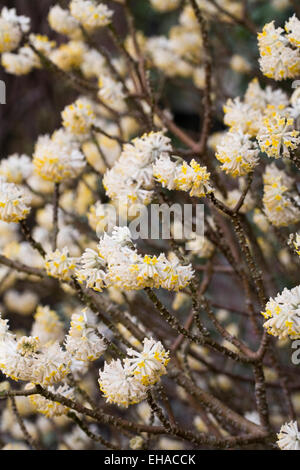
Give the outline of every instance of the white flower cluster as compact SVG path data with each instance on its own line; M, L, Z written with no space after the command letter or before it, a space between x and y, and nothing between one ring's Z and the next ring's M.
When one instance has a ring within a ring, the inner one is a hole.
M226 133L217 148L216 158L222 163L221 169L235 177L236 176L243 176L252 171L258 163L258 156L259 152L257 144L251 140L249 135L243 133L240 129L234 130L232 129Z
M267 321L264 323L264 327L267 329L268 333L279 338L284 338L289 337L293 339L300 339L300 285L290 290L285 288L282 293L277 295L274 299L272 298L269 300L266 306L265 312L261 312Z
M50 10L48 16L49 25L50 25L52 29L58 33L63 34L75 39L79 38L81 35L80 29L80 25L79 21L72 16L69 11L62 8L58 5L54 5Z
M148 387L157 383L162 375L166 374L166 367L169 361L169 353L166 351L161 343L154 340L145 338L142 353L131 349L126 350L128 356L122 363L119 359L105 364L103 370L99 372L99 385L102 392L106 398L108 403L114 403L120 406L128 407L129 405L138 403L145 399Z
M291 156L290 152L298 147L300 143L300 132L294 129L294 119L281 116L278 112L274 111L270 117L266 117L263 121L263 125L260 130L257 137L261 150L271 157L277 158L282 157L288 158Z
M265 25L262 32L258 34L258 41L260 53L260 66L262 71L267 77L272 78L278 81L289 78L294 78L300 75L300 52L298 43L300 27L300 22L295 16L286 21L285 28L288 34L284 35L284 30L281 28L275 28L274 21Z
M87 308L80 313L81 314L73 313L71 320L71 326L65 342L66 350L77 360L85 362L94 361L102 355L106 349L105 344L96 326L88 323Z
M292 191L293 180L286 175L284 171L279 170L274 164L267 166L263 177L264 185L263 205L265 214L270 222L275 226L279 227L281 226L285 226L296 223L300 220L300 209L298 208L299 196Z
M58 342L54 342L46 347L40 343L39 338L29 337L22 337L18 340L9 330L7 320L3 320L0 316L0 367L3 373L16 381L20 380L45 385L51 385L61 381L69 372L70 363L69 354L62 350Z
M6 182L3 178L0 178L0 220L10 223L13 222L17 222L26 218L26 217L30 211L29 203L31 202L30 196L26 193L22 186L18 186L13 183Z
M17 53L10 52L6 52L2 54L1 63L5 69L7 73L13 74L18 76L27 74L31 72L33 68L40 68L40 62L37 56L29 46L24 46L19 49Z
M286 94L280 90L273 90L269 85L263 90L256 78L250 82L243 101L239 98L229 99L224 107L224 123L230 127L229 131L220 140L216 145L217 152L216 157L222 164L221 170L234 176L243 176L252 171L259 162L259 149L270 157L277 158L290 158L292 153L300 144L299 132L296 128L295 120L298 116L298 94L294 93L291 99L291 107Z
M79 145L74 140L71 135L62 129L60 129L51 136L47 135L39 137L36 144L33 159L34 171L45 180L55 182L59 182L77 177L82 171L85 165L85 160L83 155L79 149Z
M15 9L8 9L7 7L3 7L1 12L0 19L0 53L6 52L10 52L16 49L19 45L22 38L22 34L29 31L30 27L30 19L24 16L18 16Z
M170 152L172 149L169 138L164 136L162 132L151 132L133 140L132 142L123 146L122 154L112 169L106 172L103 179L103 184L109 197L118 203L120 207L125 206L129 206L132 204L141 204L145 205L149 204L152 198L152 189L154 185L153 172L151 164L163 153Z
M7 182L11 183L20 184L29 178L33 171L33 167L31 159L26 155L22 155L14 154L6 158L1 160L0 167L0 174Z
M72 104L68 106L63 110L62 114L63 122L63 126L72 134L76 136L84 136L89 133L91 128L95 121L95 116L94 111L92 105L88 99L84 98L79 98Z
M76 260L69 256L69 252L67 247L64 247L62 251L57 249L53 252L51 251L46 254L45 261L45 267L49 276L60 279L64 281L70 281L76 267Z
M87 286L97 291L102 290L103 287L108 287L113 286L123 290L139 290L146 287L157 288L161 287L168 290L178 291L187 286L193 276L193 271L191 265L185 266L181 265L176 257L169 261L163 253L158 257L138 254L132 242L130 232L127 227L115 227L111 236L105 233L98 246L97 252L91 249L86 250L81 259L82 268L76 271L77 278L79 282L86 282Z
M35 409L40 413L45 415L46 417L51 418L62 416L67 414L69 410L66 406L62 405L61 403L46 399L46 398L40 395L30 395L30 400ZM71 400L75 399L74 398L74 389L70 387L67 384L56 386L49 386L45 389L50 392ZM33 386L29 385L25 387L29 389Z
M209 179L211 174L207 172L207 168L200 166L193 158L189 164L184 161L183 163L178 160L176 162L172 161L168 154L163 153L157 161L153 165L153 174L156 180L161 183L163 187L166 187L170 190L174 189L189 192L191 197L203 197L212 191Z
M95 29L109 25L111 23L111 19L113 15L113 11L109 9L106 5L102 3L98 3L93 0L72 0L70 4L70 11L72 16L85 28L89 31L94 31Z
M144 41L143 48L149 59L156 67L164 72L164 74L170 77L178 76L187 78L192 77L197 87L197 75L203 71L203 44L200 29L191 7L187 6L179 17L179 24L171 27L168 36L154 36ZM171 0L158 1L152 2L153 6L161 11L165 11L178 6L178 1ZM200 65L195 68L191 63L195 62Z
M300 450L300 433L298 429L298 426L296 421L292 421L288 423L286 423L281 427L280 431L277 435L277 443L278 447L282 450Z

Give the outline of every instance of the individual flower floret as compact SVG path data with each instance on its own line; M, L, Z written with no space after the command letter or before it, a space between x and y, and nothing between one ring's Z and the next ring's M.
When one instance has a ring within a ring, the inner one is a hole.
M162 154L167 153L172 151L171 139L163 134L165 133L160 131L156 132L153 131L149 133L146 133L140 137L132 140L134 146L136 151L139 155L139 158L143 158L149 162L152 162Z
M58 133L54 133L51 138L47 135L39 137L35 147L33 158L33 162L35 170L43 179L57 183L65 180L74 178L80 174L85 165L85 160L77 145L69 139L62 135L64 131Z
M6 52L10 52L17 48L21 40L23 32L28 32L30 27L30 19L24 16L18 16L15 9L10 9L3 7L0 17L0 53Z
M31 380L34 383L45 385L51 385L55 383L61 382L63 379L70 371L71 360L68 352L62 350L62 349L57 341L49 346L48 345L41 349L33 369L33 376Z
M263 152L266 152L269 157L279 158L282 157L289 158L291 151L296 149L300 143L299 131L294 129L294 120L281 117L278 112L274 112L271 117L266 117L263 121L263 125L257 136L260 147Z
M176 162L172 161L168 153L162 153L153 165L153 175L156 180L164 187L170 190L174 189L175 186L176 168L177 167Z
M280 431L277 435L277 443L278 447L282 450L300 450L300 433L298 429L298 426L296 421L291 421L288 423L286 423L282 426L281 427Z
M0 220L10 223L11 222L17 222L26 218L26 217L30 211L30 207L28 205L30 202L30 197L24 192L23 188L12 183L8 183L1 178L0 181Z
M101 101L114 109L119 110L124 107L124 101L125 95L122 83L114 80L108 75L102 75L98 81L99 91L98 95Z
M147 390L145 386L123 366L120 360L112 360L109 364L105 363L103 371L99 371L99 386L108 403L113 403L127 408L129 405L139 403L145 399Z
M127 355L131 357L124 359L124 364L127 370L131 372L136 378L139 381L146 386L153 385L159 381L161 376L167 373L166 368L169 361L169 352L166 351L161 343L152 339L145 338L143 351L141 352L131 349L127 349Z
M73 38L78 38L80 35L79 21L72 17L69 11L62 8L58 5L54 5L50 10L48 16L48 20L50 25L53 30L61 34L63 34Z
M104 268L106 263L104 259L100 257L98 253L91 249L87 248L83 254L80 260L81 267L76 271L76 275L79 282L81 283L85 281L87 287L99 292L101 292L106 285L107 276Z
M289 337L293 339L300 339L300 285L290 290L285 288L282 293L277 295L274 299L272 297L266 305L266 309L262 314L267 320L264 324L264 328L267 328L268 333L281 339L284 338Z
M23 336L18 341L16 347L17 352L21 355L24 356L28 356L32 355L37 352L38 349L40 345L39 339L37 337L33 337L33 336L29 337Z
M79 21L81 25L89 31L92 31L96 29L101 27L106 26L111 23L111 19L113 15L113 11L108 8L105 4L101 3L97 3L93 0L72 0L70 4L70 10L73 17Z
M102 355L106 349L104 341L101 337L100 333L97 334L97 327L89 324L86 309L80 314L73 314L71 320L71 327L67 336L65 345L68 352L77 360L86 362L89 361L94 361Z
M258 156L259 152L257 144L251 140L249 135L244 133L240 130L234 129L225 134L221 142L217 147L216 157L222 164L221 169L235 177L238 176L243 176L252 171L258 163Z
M72 104L66 107L62 113L63 122L63 126L71 133L77 136L87 135L95 121L95 116L92 105L87 99L82 99L80 98Z
M74 258L69 257L69 252L67 246L61 251L57 249L56 251L47 253L45 259L45 265L48 275L65 281L69 281L73 275L76 267L76 263Z
M49 418L52 418L68 414L69 408L58 402L46 399L46 398L40 395L30 395L30 400L34 407L38 412L43 414ZM74 390L66 384L56 387L52 386L46 387L47 391L64 397L65 398L72 400L74 399ZM33 385L28 385L29 390Z

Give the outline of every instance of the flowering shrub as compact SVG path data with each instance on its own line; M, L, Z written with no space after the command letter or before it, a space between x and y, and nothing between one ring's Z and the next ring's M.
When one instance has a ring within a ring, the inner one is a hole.
M53 1L47 15L48 31L34 32L31 18L5 5L0 12L0 54L8 90L14 77L30 76L44 72L74 94L72 100L61 103L57 128L39 129L34 143L13 138L14 154L1 155L0 175L0 446L6 449L245 449L300 449L300 435L297 422L300 411L299 379L290 360L294 340L300 340L300 288L298 275L300 248L300 93L296 80L300 78L300 14L297 2L281 0L268 1L267 20L260 24L261 2L190 0L116 0L112 1L70 0L63 7ZM185 227L185 220L160 220L170 228L169 236L136 238L137 225L146 226L136 214L150 214L153 206L175 207L204 205L204 233ZM154 20L152 34L141 19L141 5Z

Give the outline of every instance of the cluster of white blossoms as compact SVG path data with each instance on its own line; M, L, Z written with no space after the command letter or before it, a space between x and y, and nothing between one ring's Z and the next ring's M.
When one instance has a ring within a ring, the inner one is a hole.
M179 24L170 28L168 36L154 36L144 40L143 49L152 63L159 69L163 71L165 75L172 77L176 76L188 78L192 78L197 87L198 75L203 70L203 43L200 29L192 8L187 5L179 17ZM174 1L170 2L169 0L164 2L155 1L155 7L165 11L170 7L175 5ZM191 65L195 62L200 65L196 68Z
M31 201L30 196L24 190L22 186L16 185L13 183L6 182L3 178L0 178L0 220L10 223L13 222L17 222L26 218L30 211L30 207L29 205Z
M85 28L90 32L94 30L108 25L111 23L111 19L113 15L113 11L108 8L105 4L97 2L93 0L72 0L70 4L70 11L72 16Z
M277 435L277 443L278 447L282 450L300 450L300 433L298 429L297 421L291 421L282 425L280 431Z
M127 356L122 362L118 359L105 364L103 370L99 372L99 385L102 392L106 398L108 403L114 403L127 408L129 405L139 403L146 398L148 388L157 383L162 375L166 374L166 367L169 361L169 352L165 350L161 342L152 339L145 338L143 342L144 346L141 352L131 349L127 349Z
M177 161L173 161L168 154L163 153L157 161L153 165L153 174L156 180L162 184L162 186L172 190L174 189L189 192L191 197L203 197L208 193L212 192L212 188L210 184L210 173L207 172L207 168L200 166L193 158L189 164L188 163L177 158Z
M270 117L266 117L263 121L263 125L258 133L257 137L261 150L264 152L270 157L278 158L283 157L288 158L291 156L290 152L298 147L300 143L300 133L294 127L294 119L290 118L286 118L278 112L274 111Z
M13 74L18 76L21 75L25 75L31 72L35 68L40 68L40 62L37 56L32 49L28 46L24 46L19 49L17 53L7 52L2 54L1 63L5 69L7 73Z
M68 42L60 45L59 47L52 51L49 57L52 62L62 70L67 71L74 69L79 69L83 61L84 54L87 52L87 46L83 41L79 40L72 40Z
M79 145L63 128L53 133L51 137L49 135L41 136L37 140L33 157L33 163L35 172L45 180L58 183L70 179L77 177L81 173L85 166L85 157L79 149Z
M188 285L193 276L193 271L191 265L183 266L175 256L172 260L168 260L164 254L160 254L159 257L147 255L143 256L138 253L132 241L130 232L127 227L115 227L111 236L106 233L101 238L96 251L89 249L86 250L81 259L81 268L75 271L79 282L86 282L87 286L97 291L103 290L101 288L114 286L122 290L139 290L148 287L153 288L157 288L161 287L168 290L179 291Z
M42 345L37 337L28 337L24 336L17 340L16 336L9 331L8 322L0 317L0 367L3 373L14 380L19 380L31 382L35 384L50 385L59 382L69 373L71 360L70 362L69 354L62 350L58 342L54 342L49 345Z
M68 106L64 109L62 113L63 125L70 133L76 136L84 136L90 132L92 126L95 122L95 116L94 112L93 107L89 100L85 98L79 98L72 104Z
M265 25L262 32L258 34L258 42L260 54L260 66L263 74L278 81L289 78L296 78L300 72L300 53L298 39L299 39L300 21L294 16L287 21L285 25L286 34L284 36L284 29L275 27L274 21Z
M107 74L103 74L98 81L99 91L98 95L100 100L107 105L116 110L119 111L126 108L124 101L125 97L124 88L122 83L115 80Z
M26 155L22 155L14 154L1 160L0 167L0 174L7 182L11 183L20 184L29 178L33 171L33 167L31 159Z
M280 90L275 90L268 86L263 90L256 78L250 82L243 100L237 98L228 100L224 107L224 123L229 127L229 131L224 134L216 145L216 157L222 164L221 169L232 176L243 176L253 171L259 162L259 150L266 153L271 158L291 158L292 152L296 150L300 143L299 132L296 128L295 118L299 117L299 94L293 93L290 103L286 94Z
M1 11L0 18L0 53L6 52L10 52L16 49L19 45L22 38L23 33L28 32L30 27L30 19L24 16L18 16L15 9L8 9L7 7L3 7Z
M277 295L274 299L272 297L268 302L265 311L261 313L267 320L263 325L267 329L268 333L281 339L289 337L292 339L300 339L300 285L290 290L285 288L282 293Z
M62 416L67 414L69 410L66 406L62 405L61 403L46 399L46 398L40 395L30 395L30 400L35 409L40 413L45 415L46 417L51 418ZM73 400L75 395L74 389L66 384L55 386L49 386L45 389L50 392L71 400ZM33 386L29 384L25 387L29 389Z
M72 38L77 39L81 37L80 25L79 21L70 14L69 10L64 10L60 5L54 5L50 10L48 16L49 25L50 25L52 29L58 33L63 34Z
M244 133L239 129L236 131L233 129L226 133L217 148L216 158L222 163L221 169L235 177L236 176L243 176L252 171L258 163L259 159L258 160L259 151L256 142L252 141L249 135Z
M65 281L70 281L76 267L76 260L72 257L69 256L69 250L65 246L61 252L58 248L54 251L50 251L46 254L45 259L45 267L47 272L49 276Z
M103 288L107 285L106 263L105 259L100 256L97 252L89 248L87 248L81 257L80 262L80 266L76 273L77 278L80 283L85 282L87 287L99 292L102 292Z
M104 174L103 182L107 195L113 200L119 203L120 207L134 204L141 204L146 205L150 203L153 194L152 191L154 184L152 164L162 153L166 153L172 150L170 139L161 132L151 132L133 140L131 143L125 144L120 157L114 166Z
M263 205L265 214L270 222L275 226L279 227L281 226L285 226L296 223L300 220L300 210L298 207L299 197L292 189L293 182L292 178L289 178L284 171L278 169L275 164L267 165L263 178L264 186Z
M78 314L74 313L71 318L71 326L65 342L66 350L77 360L86 362L90 361L94 361L102 355L106 349L105 344L96 326L88 323L87 308Z

